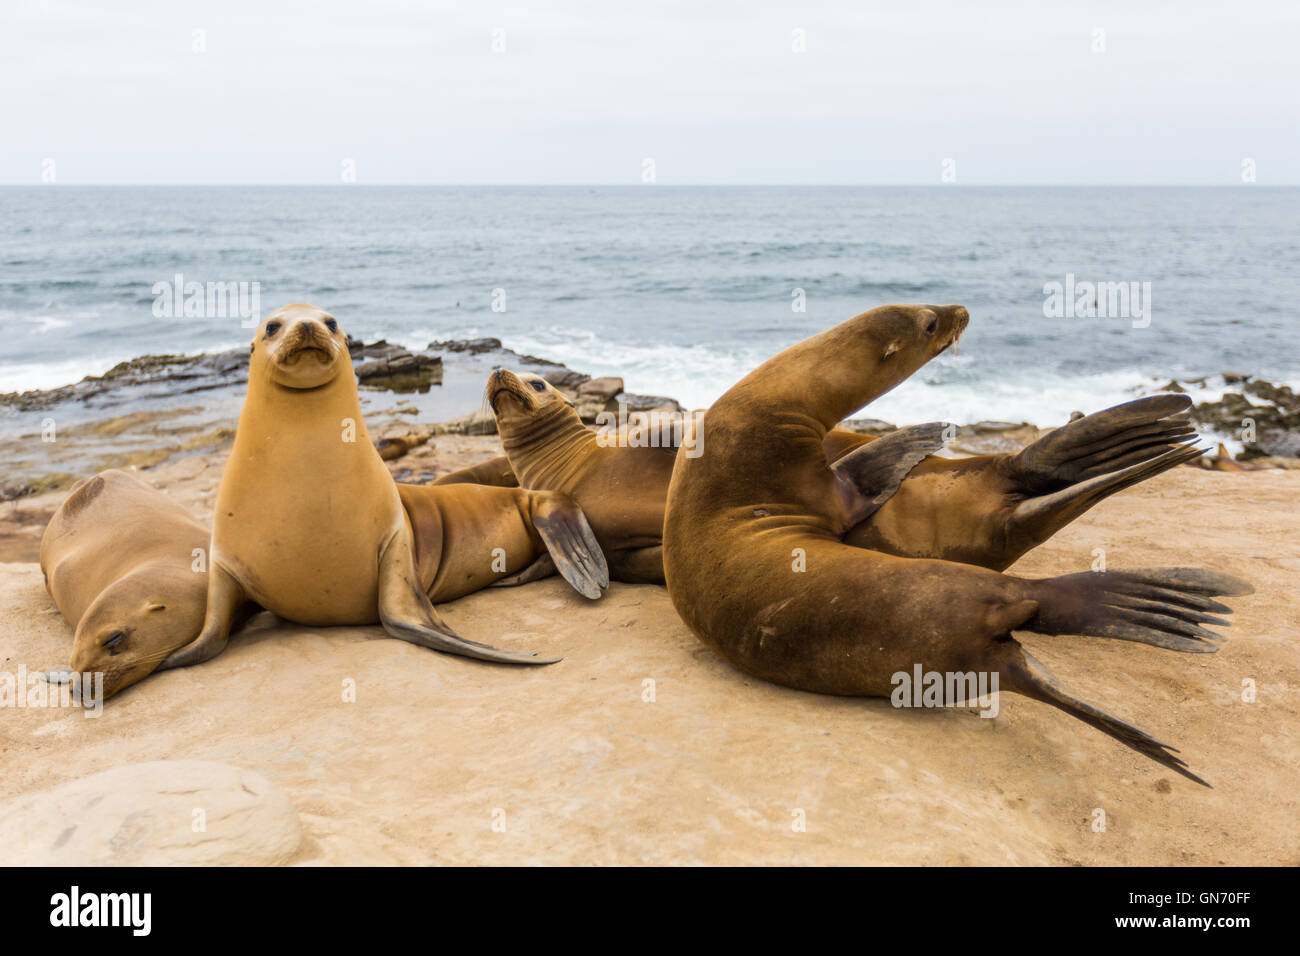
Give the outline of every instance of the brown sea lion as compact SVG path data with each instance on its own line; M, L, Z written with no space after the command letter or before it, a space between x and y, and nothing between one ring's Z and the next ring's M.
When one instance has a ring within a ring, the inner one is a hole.
M211 658L226 646L234 609L249 598L284 619L307 625L360 625L381 623L390 635L433 649L489 661L534 665L554 661L529 654L501 650L459 637L434 611L417 570L413 532L398 490L371 441L360 410L355 377L344 336L335 317L313 306L293 303L274 312L261 324L252 343L247 396L217 495L204 626L194 642L169 656L162 666L183 666Z
M943 423L899 429L871 450L874 437L838 428L828 431L822 445L831 463L856 452L859 480L865 480L865 458L878 457L880 480L878 508L844 534L846 543L901 556L944 558L1001 570L1109 495L1200 455L1199 450L1181 446L1197 435L1182 413L1191 404L1186 395L1162 394L1125 403L1058 427L1015 454L956 459L927 456L942 447ZM620 446L583 424L561 392L536 374L498 370L489 377L487 393L507 455L442 477L434 484L472 482L506 486L521 483L526 487L572 493L587 513L603 545L617 549L610 555L611 575L617 580L663 583L662 554L652 528L661 527L671 471L668 448ZM927 453L899 485L890 478L904 446L926 448Z
M1000 687L1056 706L1186 777L1204 784L1171 749L1143 731L1069 695L1011 636L1013 630L1109 637L1183 651L1213 652L1222 637L1200 625L1226 623L1206 612L1230 613L1211 596L1250 593L1249 585L1225 574L1191 568L1090 572L1029 581L951 561L903 558L846 545L840 538L875 506L860 487L853 452L830 466L823 444L828 429L891 388L953 344L970 319L963 306L893 305L876 308L781 352L730 389L699 423L704 455L677 458L669 492L664 533L665 569L670 596L681 617L704 643L746 673L803 690L842 695L887 696L918 664L925 672L997 674Z
M661 547L665 496L677 449L658 447L620 447L606 441L585 425L561 393L539 376L500 369L490 375L485 394L496 420L508 461L521 488L557 491L571 495L585 512L608 561L611 579L629 582L663 583ZM503 474L496 459L477 467L490 474Z
M207 586L205 557L211 533L180 504L126 471L108 470L78 483L53 516L41 540L40 562L46 585L61 614L75 629L71 666L75 673L104 675L103 693L107 698L152 673L168 654L195 639L203 623Z

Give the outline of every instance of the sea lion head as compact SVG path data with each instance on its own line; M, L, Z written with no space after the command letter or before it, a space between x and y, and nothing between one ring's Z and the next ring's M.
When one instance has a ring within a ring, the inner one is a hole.
M201 630L205 610L206 580L203 575L190 571L143 566L105 589L86 611L77 625L70 664L73 671L83 674L103 673L103 696L107 698L152 673L167 655L190 642Z
M250 366L250 381L268 378L276 384L286 388L302 390L315 389L336 379L345 370L350 371L351 363L345 336L335 318L327 312L309 304L295 303L283 307L270 314L258 329L252 343Z
M544 410L574 409L574 405L554 386L538 375L526 372L517 373L507 369L497 369L490 375L485 391L485 397L500 427L506 427L533 420Z
M897 362L910 367L908 374L954 345L969 323L969 312L961 305L887 305L863 314L871 319L864 331L874 358L881 363Z

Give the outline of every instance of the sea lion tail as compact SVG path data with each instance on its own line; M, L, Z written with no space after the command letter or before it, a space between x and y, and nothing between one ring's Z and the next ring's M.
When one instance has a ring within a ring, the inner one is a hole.
M1194 782L1211 789L1212 785L1191 771L1186 762L1177 756L1179 750L1159 741L1143 730L1071 695L1064 689L1049 670L1013 640L1007 639L999 673L1002 688L1051 705L1092 726L1134 750Z
M1038 612L1023 626L1026 630L1049 634L1076 634L1132 641L1172 650L1195 653L1215 653L1226 637L1201 625L1228 626L1230 622L1218 616L1232 613L1231 607L1213 598L1251 594L1254 588L1244 580L1222 572L1191 568L1159 568L1124 571L1085 572L1032 582L1032 598L1039 602Z

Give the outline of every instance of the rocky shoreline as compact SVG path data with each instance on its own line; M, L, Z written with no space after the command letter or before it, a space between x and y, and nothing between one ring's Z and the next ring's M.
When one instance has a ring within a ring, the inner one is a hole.
M233 437L247 376L248 350L241 348L198 355L145 355L121 363L104 374L54 389L0 394L0 502L64 490L79 478L109 467L155 468L167 461L221 453ZM348 339L368 422L383 459L396 463L441 435L493 436L496 424L480 398L487 372L498 366L523 368L541 375L566 394L589 424L604 412L682 413L685 409L673 398L626 393L621 377L596 377L543 358L511 351L495 338L435 341L417 352L385 341L364 342ZM1171 382L1148 391L1221 392L1221 397L1194 405L1192 419L1211 441L1222 440L1241 448L1228 464L1208 456L1193 464L1217 468L1300 467L1300 397L1287 387L1227 371L1220 376ZM1017 450L1047 430L1037 424L984 421L961 426L951 450L955 454L992 454ZM866 418L847 421L845 427L871 434L885 434L897 425ZM432 481L438 469L394 466L401 481Z

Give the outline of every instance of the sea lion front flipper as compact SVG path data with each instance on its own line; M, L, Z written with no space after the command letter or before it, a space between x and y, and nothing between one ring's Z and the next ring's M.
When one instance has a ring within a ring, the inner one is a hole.
M208 577L207 602L202 630L194 640L169 654L156 669L158 671L201 663L215 657L225 649L237 614L247 600L244 589L234 577L218 564L213 563Z
M909 425L857 448L837 460L830 468L837 477L859 491L866 500L860 515L855 514L855 524L875 513L878 508L891 498L914 467L944 447L944 432L951 427L947 422L927 422L923 425Z
M1231 613L1231 608L1213 598L1254 593L1251 584L1223 572L1190 568L1163 568L1128 571L1085 572L1031 582L1033 598L1039 602L1039 610L1024 626L1025 630L1049 634L1074 634L1132 641L1177 651L1193 653L1215 653L1226 637L1199 625L1227 626L1229 622L1213 615Z
M1211 788L1209 783L1189 770L1187 763L1177 756L1178 750L1159 741L1145 731L1067 693L1050 671L1013 640L1008 639L1001 650L1004 660L998 668L1003 688L1051 705L1092 726L1136 751L1200 785Z
M485 661L516 664L547 664L556 662L560 658L538 658L534 652L523 653L502 650L458 636L437 614L421 586L416 570L410 534L404 526L391 536L380 557L378 575L378 612L383 627L392 636L429 649Z
M575 500L566 494L552 492L548 493L534 493L531 511L532 522L562 577L578 592L591 599L598 599L609 585L609 572L605 556L584 513Z

